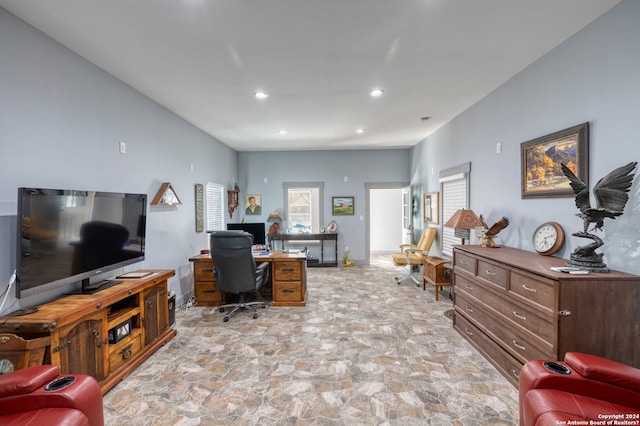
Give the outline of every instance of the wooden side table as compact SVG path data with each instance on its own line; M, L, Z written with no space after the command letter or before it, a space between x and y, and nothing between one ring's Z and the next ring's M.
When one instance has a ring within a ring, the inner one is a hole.
M426 290L426 283L429 283L435 287L435 301L439 300L439 288L443 286L452 286L452 277L451 264L449 260L433 256L428 256L423 259L423 290Z

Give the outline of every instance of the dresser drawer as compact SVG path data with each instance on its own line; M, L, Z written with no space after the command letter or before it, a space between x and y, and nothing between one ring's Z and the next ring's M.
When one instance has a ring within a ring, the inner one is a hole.
M523 364L509 354L482 332L473 324L459 313L455 311L454 318L454 328L465 338L497 368L513 385L518 386L519 374Z
M520 361L524 364L528 359L542 359L553 358L553 353L550 345L534 337L528 336L514 327L509 327L502 319L494 317L491 313L483 310L483 305L463 295L456 295L456 306L458 310L477 324L481 324L481 328L504 348ZM538 342L539 347L533 342L534 340Z
M217 288L216 281L207 281L203 282L195 282L195 297L198 302L221 302L223 299L223 295Z
M202 261L198 261L194 263L194 273L196 281L214 281L215 277L213 271L213 262Z
M302 267L300 262L292 261L284 261L282 262L278 262L274 265L273 276L274 280L279 281L300 281L302 278Z
M477 276L486 280L491 284L497 288L503 290L507 290L507 278L509 274L508 270L502 267L495 265L491 263L479 260L478 263Z
M279 302L298 302L303 300L303 286L301 282L283 282L273 281L273 299Z
M475 258L459 252L455 252L454 261L454 266L472 274L475 275L476 271L477 260Z
M539 336L540 340L547 342L551 345L554 340L554 318L550 316L546 316L531 309L525 308L512 302L511 300L493 297L489 300L482 299L493 309L503 316L509 322L535 335Z
M535 278L519 273L511 271L509 292L513 297L528 303L532 303L538 305L538 309L543 309L551 316L555 310L554 302L555 300L555 289L554 282L550 280L544 280L539 278Z

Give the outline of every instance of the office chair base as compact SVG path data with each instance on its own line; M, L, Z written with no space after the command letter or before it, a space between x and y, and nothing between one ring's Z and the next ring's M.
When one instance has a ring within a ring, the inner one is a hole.
M404 281L409 279L419 288L422 284L422 275L420 267L413 267L403 276L396 276L395 279L396 283L399 285Z
M259 315L258 314L254 307L256 305L260 305L261 308L266 308L266 302L255 301L257 302L251 302L231 304L224 305L219 307L219 312L224 312L226 308L234 308L223 317L223 322L228 322L231 315L243 309L247 310L253 313L253 318L257 319Z

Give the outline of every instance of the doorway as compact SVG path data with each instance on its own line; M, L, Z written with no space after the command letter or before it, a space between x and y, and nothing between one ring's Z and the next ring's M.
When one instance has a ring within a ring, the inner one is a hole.
M379 256L398 252L403 236L403 188L407 184L397 183L391 183L387 184L367 184L366 188L367 202L367 234L365 251L367 257L366 261L368 265L372 256Z

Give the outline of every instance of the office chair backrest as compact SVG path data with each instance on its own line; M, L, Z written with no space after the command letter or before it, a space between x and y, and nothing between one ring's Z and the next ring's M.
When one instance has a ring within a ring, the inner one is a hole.
M248 292L256 289L256 264L252 255L252 250L253 238L251 234L241 231L215 231L210 236L210 242L211 254L217 279L217 287L221 292L233 293Z
M435 240L437 233L436 228L429 227L424 229L423 233L417 245L416 245L419 250L425 251L429 251L432 245Z

